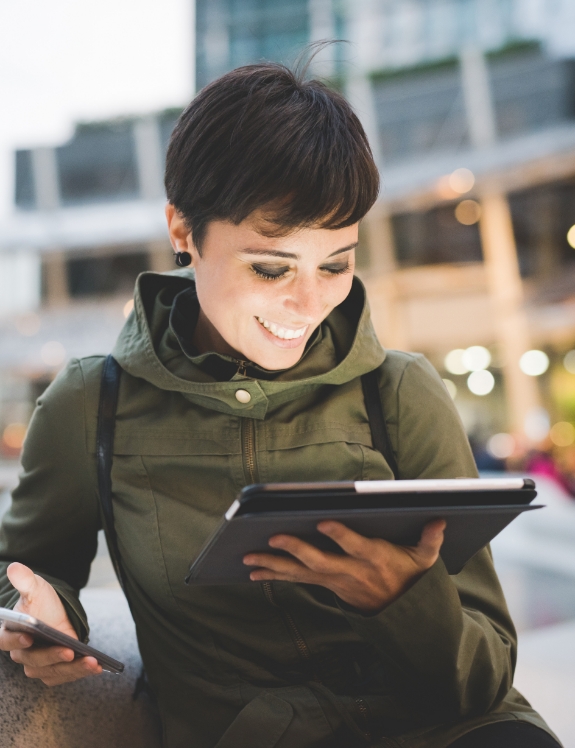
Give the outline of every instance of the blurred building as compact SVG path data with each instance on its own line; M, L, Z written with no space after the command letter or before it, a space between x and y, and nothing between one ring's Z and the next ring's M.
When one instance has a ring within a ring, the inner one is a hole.
M535 443L558 421L563 445L575 439L575 327L575 228L575 180L575 5L559 0L552 6L544 0L285 0L196 0L196 67L198 88L235 66L267 58L292 63L307 42L338 38L352 42L325 48L313 62L313 71L344 89L362 119L383 175L381 199L362 226L359 271L368 286L375 324L384 345L426 352L446 379L470 433L483 442L494 433L511 430ZM122 320L136 273L147 268L166 269L172 266L163 217L162 170L166 143L177 114L168 111L151 117L80 125L69 144L16 152L15 212L0 228L0 428L27 420L31 399L70 355L109 351ZM551 362L531 366L531 376L518 366L524 352L541 349ZM479 345L489 351L490 361L461 363L462 351Z
M16 453L35 398L70 357L109 352L130 307L134 283L138 273L150 269L162 270L173 269L172 253L165 229L163 171L167 141L179 112L167 111L146 117L80 124L69 142L56 146L15 152L14 212L0 226L0 432L4 454Z

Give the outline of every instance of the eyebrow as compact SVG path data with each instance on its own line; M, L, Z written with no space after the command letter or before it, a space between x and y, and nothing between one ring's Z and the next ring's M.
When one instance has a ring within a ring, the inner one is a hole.
M282 258L299 260L300 256L299 254L270 249L263 249L245 248L238 251L243 254L278 257ZM352 250L358 246L358 242L354 242L354 243L334 251L327 258Z

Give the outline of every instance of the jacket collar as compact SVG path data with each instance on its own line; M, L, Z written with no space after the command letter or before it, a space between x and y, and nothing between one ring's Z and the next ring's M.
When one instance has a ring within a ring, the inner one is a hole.
M308 394L326 385L342 385L379 366L386 357L370 321L369 307L363 284L355 277L349 296L324 321L299 362L289 369L277 373L270 378L249 376L236 372L228 381L219 381L206 370L205 363L210 357L229 364L234 359L216 353L194 356L191 350L186 351L173 327L172 313L175 300L181 292L195 289L193 271L185 270L163 274L145 273L139 276L136 286L134 311L128 319L112 353L126 372L166 391L179 392L196 404L224 413L262 419L270 412L284 403ZM236 396L238 389L246 390L250 395L249 403L241 403ZM247 374L257 373L257 368Z

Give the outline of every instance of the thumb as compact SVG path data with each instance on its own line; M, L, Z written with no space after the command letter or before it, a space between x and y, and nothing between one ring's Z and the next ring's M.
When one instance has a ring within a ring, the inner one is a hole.
M29 605L32 601L34 597L39 591L39 586L38 579L32 570L20 563L16 562L9 565L7 569L7 575L10 582L19 593L24 604Z
M418 554L421 558L426 560L431 564L435 563L439 554L440 549L443 543L446 524L445 520L436 520L427 524L424 528L419 542L417 548Z

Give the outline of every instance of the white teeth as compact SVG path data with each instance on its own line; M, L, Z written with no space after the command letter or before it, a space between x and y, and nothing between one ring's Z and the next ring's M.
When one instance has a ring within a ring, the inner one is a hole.
M283 328L260 317L257 317L258 322L267 329L274 335L279 338L289 340L301 337L306 333L307 326L304 327L297 330Z

